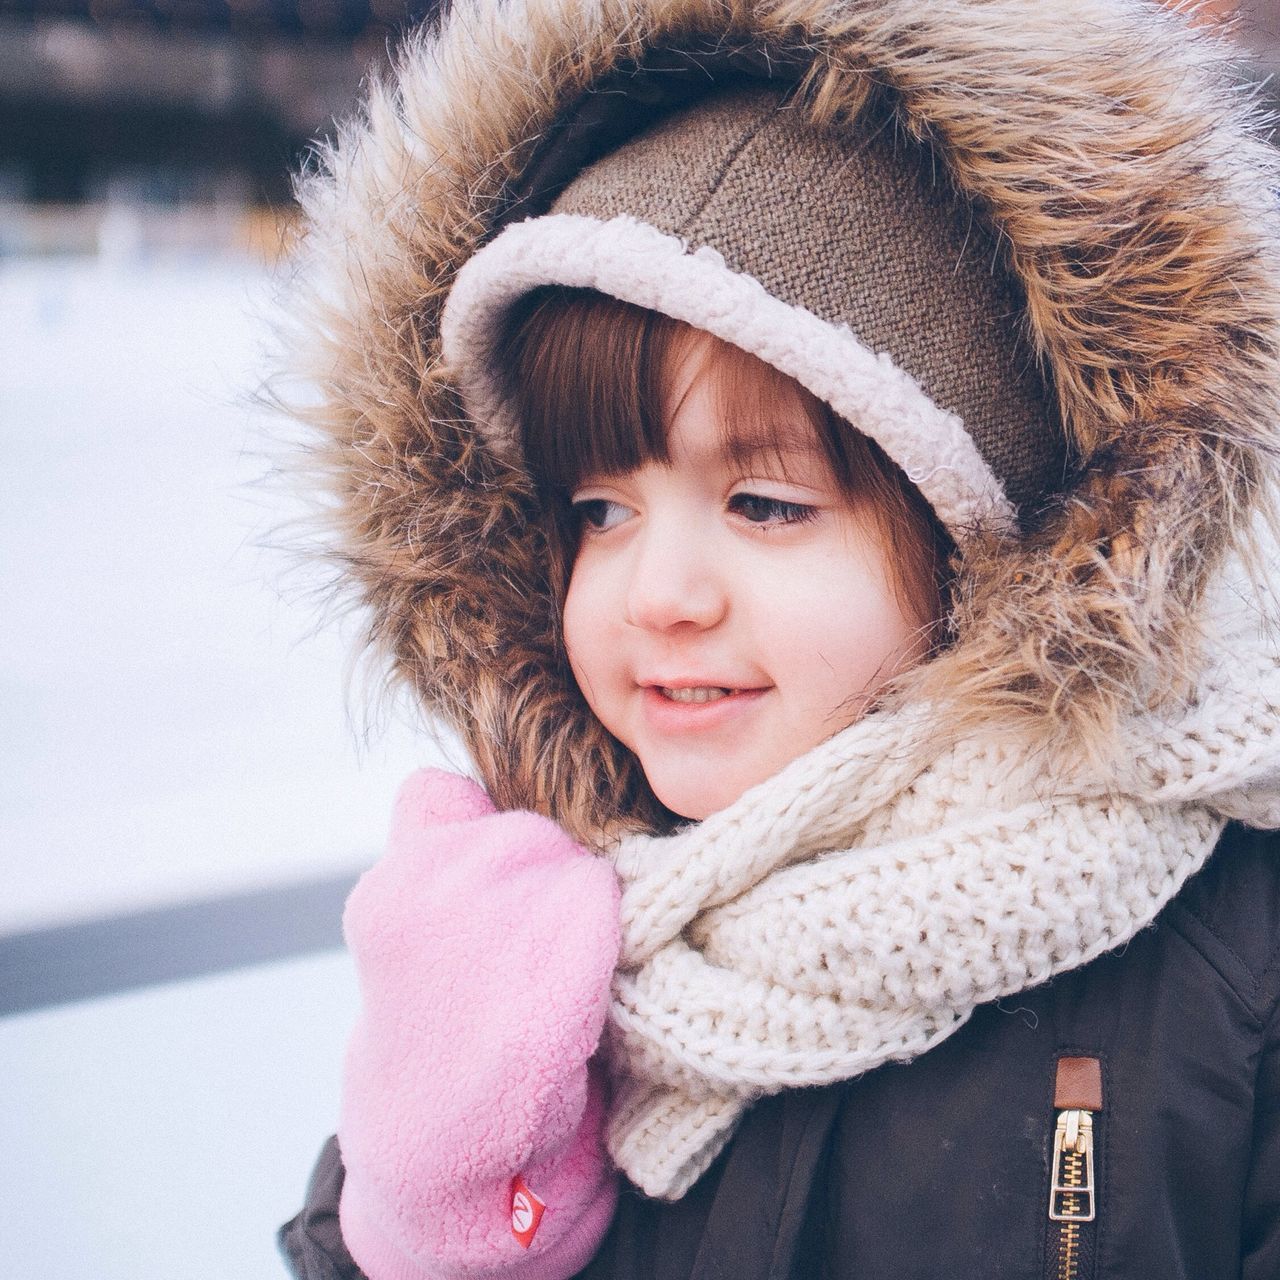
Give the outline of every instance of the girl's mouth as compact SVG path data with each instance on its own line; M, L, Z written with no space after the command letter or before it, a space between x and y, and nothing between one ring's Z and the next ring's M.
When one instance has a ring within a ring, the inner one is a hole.
M767 694L767 688L749 688L707 685L673 686L649 685L644 688L645 715L649 726L657 732L675 734L710 732L734 722Z
M730 696L740 690L714 686L706 686L671 688L658 686L659 692L665 697L675 702L690 703L704 703Z

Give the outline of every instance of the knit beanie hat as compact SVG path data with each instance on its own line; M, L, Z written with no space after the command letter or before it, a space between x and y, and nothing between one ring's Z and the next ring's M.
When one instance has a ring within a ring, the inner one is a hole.
M738 84L677 110L577 173L543 215L510 224L460 270L442 321L443 352L473 417L511 455L518 432L502 406L498 337L504 313L522 293L541 285L584 286L691 324L747 351L792 377L879 444L917 486L958 541L977 528L1032 520L1040 498L1062 485L1065 452L1054 412L1020 330L1021 299L991 233L973 208L956 197L926 147L895 131L891 115L869 103L854 134L823 131L778 86Z

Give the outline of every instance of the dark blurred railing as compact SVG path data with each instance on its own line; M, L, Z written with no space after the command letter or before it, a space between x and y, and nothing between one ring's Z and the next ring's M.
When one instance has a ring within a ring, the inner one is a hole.
M390 35L425 16L435 6L432 0L329 0L0 0L0 16L35 20L66 19L110 26L146 27L157 30L204 30L246 35L266 33L343 41L371 35Z
M311 143L352 107L363 75L386 59L404 30L435 10L441 0L0 0L0 204L13 201L58 206L111 203L284 205L290 201L290 178Z
M0 936L0 1017L80 1000L92 999L158 983L184 981L212 974L342 947L341 910L356 877L341 876L304 883L250 891L227 897L154 908L108 918L73 923L17 935Z

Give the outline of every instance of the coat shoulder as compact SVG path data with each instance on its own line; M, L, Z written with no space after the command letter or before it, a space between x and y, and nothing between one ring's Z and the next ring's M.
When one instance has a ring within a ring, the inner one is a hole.
M1280 831L1257 831L1234 822L1229 823L1208 861L1186 884L1168 909L1168 922L1210 962L1260 1022L1268 1020L1280 999Z

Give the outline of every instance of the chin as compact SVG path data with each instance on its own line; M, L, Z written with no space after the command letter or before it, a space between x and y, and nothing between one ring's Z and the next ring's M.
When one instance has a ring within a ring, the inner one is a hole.
M654 782L650 777L650 785L659 801L668 809L680 817L690 821L700 821L729 806L747 790L746 786L726 786L723 779L719 779L713 784L705 786L691 785L691 780L686 777L669 785Z

